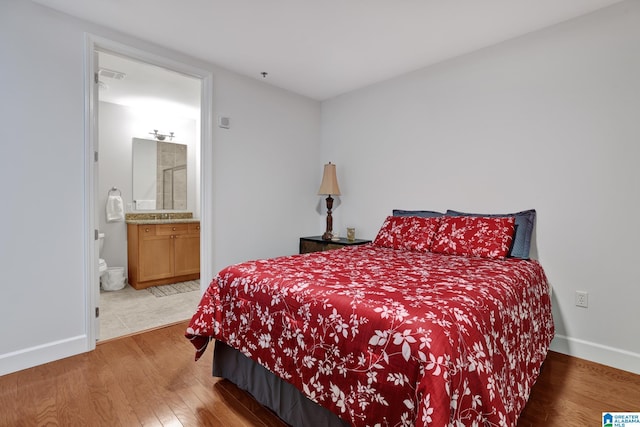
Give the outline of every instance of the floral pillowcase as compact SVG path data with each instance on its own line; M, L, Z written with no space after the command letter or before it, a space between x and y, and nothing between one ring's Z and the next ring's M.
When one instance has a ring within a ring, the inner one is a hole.
M509 217L496 218L490 217L435 217L427 218L411 216L388 216L384 222L373 243L379 246L397 249L453 255L502 259L506 257L512 244L515 228L515 217Z
M442 217L431 247L431 252L453 255L472 256L496 259L506 258L513 240L515 228L515 217L494 218L490 217Z
M440 222L440 218L424 218L412 216L403 217L397 216L390 216L386 218L373 243L379 246L395 249L400 249L425 252L429 251Z

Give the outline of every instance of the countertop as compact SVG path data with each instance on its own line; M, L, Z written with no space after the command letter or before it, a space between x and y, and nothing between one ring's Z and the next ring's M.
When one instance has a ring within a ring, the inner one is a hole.
M156 224L160 224L183 223L197 223L201 221L199 219L191 218L181 218L176 219L148 219L126 220L126 224L150 224L148 225Z
M194 218L192 212L136 212L134 213L125 213L125 222L128 224L161 224L184 223L196 223L201 220Z

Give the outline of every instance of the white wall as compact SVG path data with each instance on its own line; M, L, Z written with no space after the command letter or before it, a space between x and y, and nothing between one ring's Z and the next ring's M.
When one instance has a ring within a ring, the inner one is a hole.
M122 222L106 222L105 206L109 190L113 187L120 189L127 212L131 211L128 206L133 202L132 155L132 138L149 139L148 132L159 127L158 121L133 108L106 102L99 102L99 178L97 199L100 230L105 233L103 256L109 267L124 267L127 271L127 247L126 224ZM196 174L196 152L201 149L197 139L196 120L182 117L163 118L160 123L163 128L171 129L176 135L174 142L187 145L188 196L187 200L188 206L187 210L193 213L195 218L200 218L200 195L196 188L196 180L201 179ZM155 198L155 191L152 198Z
M343 203L335 212L334 222L341 229L349 223L356 226L361 237L373 238L385 217L393 208L445 210L449 208L477 212L511 212L532 208L538 211L535 249L553 287L554 314L557 332L552 348L571 354L640 373L640 309L640 271L637 267L640 229L634 225L636 213L640 210L640 169L637 165L640 154L638 115L640 108L640 2L625 2L611 8L538 32L324 102L322 109L322 158L337 163ZM575 290L589 291L589 309L574 306Z
M214 172L213 212L208 212L214 225L211 235L214 251L212 262L215 272L226 264L254 257L267 257L297 252L298 237L316 228L317 175L308 172L316 168L319 155L320 105L316 102L142 41L130 38L21 0L5 0L0 3L0 94L0 113L3 141L0 145L0 180L4 183L1 219L6 228L0 243L0 375L84 351L91 346L88 342L84 245L90 232L85 211L84 70L85 32L213 72L213 115L224 114L232 118L231 130L214 128L213 141L202 141L213 145L214 159L204 164Z
M320 104L254 80L227 72L222 83L220 71L214 93L214 114L231 118L231 129L216 128L213 150L214 196L213 218L214 224L214 272L228 265L245 260L298 253L299 237L317 232L315 206L317 199L318 177L311 171L323 165L318 165L320 138Z

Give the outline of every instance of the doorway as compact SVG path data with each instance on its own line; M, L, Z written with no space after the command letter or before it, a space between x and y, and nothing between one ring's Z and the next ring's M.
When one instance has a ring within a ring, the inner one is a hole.
M175 209L165 210L161 205L147 212L188 212L200 219L201 239L200 255L201 277L210 276L210 268L201 259L210 259L210 239L205 238L210 227L205 215L210 204L211 181L205 181L210 174L211 144L202 144L203 140L211 141L210 123L205 118L210 116L210 90L211 74L187 65L104 40L90 39L88 55L92 58L88 67L97 78L88 104L92 106L89 121L90 126L89 148L96 153L89 166L92 183L89 206L89 233L95 238L104 233L102 253L96 239L87 252L88 264L96 267L100 258L111 268L124 268L127 272L127 247L126 224L123 220L106 221L106 201L109 194L121 194L124 212L137 213L132 190L133 160L132 143L134 138L156 141L163 139L186 147L187 159L184 170L177 168L187 177L187 200L174 201ZM91 342L108 339L190 318L204 287L203 283L189 283L190 288L177 294L186 294L177 297L124 287L123 291L100 291L100 268L90 268L92 278L88 292L88 327ZM183 282L177 289L186 289Z

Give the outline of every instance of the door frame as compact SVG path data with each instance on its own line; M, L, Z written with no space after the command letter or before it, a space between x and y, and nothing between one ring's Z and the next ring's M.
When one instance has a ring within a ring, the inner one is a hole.
M84 117L85 121L84 147L85 171L84 223L85 227L84 261L85 269L85 297L86 315L85 328L87 341L86 346L87 351L95 349L99 324L96 314L99 300L98 251L95 230L98 230L96 189L97 183L95 154L98 150L98 104L97 85L94 80L97 67L95 56L97 51L104 51L126 56L136 60L167 69L201 80L200 131L200 223L201 227L200 260L200 289L203 293L208 284L208 280L214 276L212 271L213 247L213 123L212 119L213 97L213 76L211 71L188 64L172 57L171 53L164 52L160 55L85 32L85 59L84 63L85 97Z

